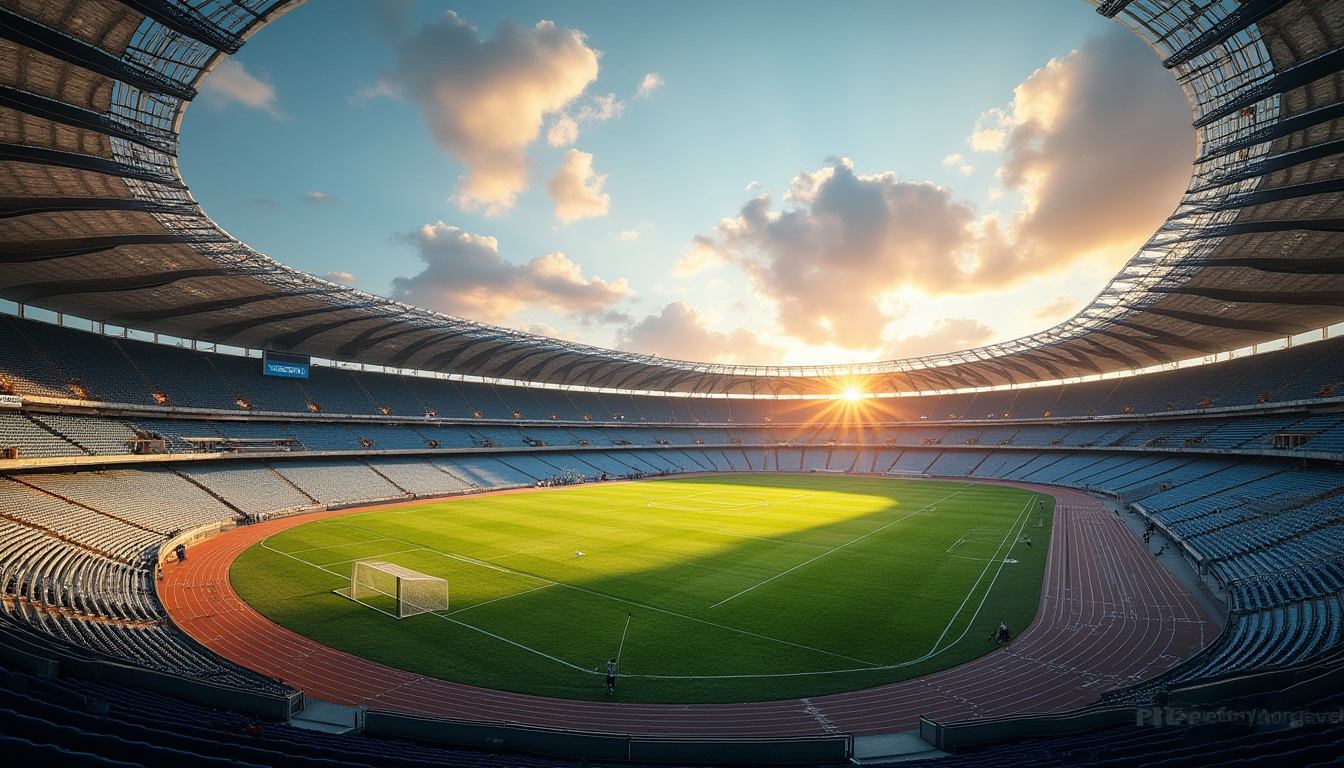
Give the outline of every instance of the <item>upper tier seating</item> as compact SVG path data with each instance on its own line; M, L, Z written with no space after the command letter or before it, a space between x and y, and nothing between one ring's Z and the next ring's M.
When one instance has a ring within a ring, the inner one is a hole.
M546 421L588 421L633 424L678 423L805 424L823 422L829 400L757 400L570 392L313 366L308 380L263 377L261 360L93 334L31 320L0 316L0 382L21 395L236 411L376 415L419 418L431 413L441 418ZM1332 339L1274 352L1157 374L1024 389L866 400L872 422L1066 418L1170 412L1307 401L1344 396L1344 339Z

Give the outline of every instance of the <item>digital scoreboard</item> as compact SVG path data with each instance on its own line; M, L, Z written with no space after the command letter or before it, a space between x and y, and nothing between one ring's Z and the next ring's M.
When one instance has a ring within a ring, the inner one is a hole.
M267 376L308 379L311 360L309 356L290 354L263 350L263 374Z

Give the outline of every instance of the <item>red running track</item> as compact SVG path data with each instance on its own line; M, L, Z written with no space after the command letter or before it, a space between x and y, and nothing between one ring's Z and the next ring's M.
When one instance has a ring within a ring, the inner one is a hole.
M1011 644L963 665L912 680L849 693L758 703L703 705L642 705L564 700L499 692L435 679L391 668L319 644L268 621L234 594L227 576L231 562L245 549L277 531L342 512L328 512L278 519L237 529L195 545L187 562L169 566L158 591L173 621L195 639L226 658L277 678L315 698L332 702L431 715L624 733L719 736L812 735L831 733L878 734L915 730L921 714L943 722L1033 712L1061 712L1094 702L1102 692L1148 679L1170 668L1211 642L1219 629L1198 602L1150 553L1116 513L1106 510L1097 499L1066 489L1021 485L1056 496L1055 523L1037 618Z

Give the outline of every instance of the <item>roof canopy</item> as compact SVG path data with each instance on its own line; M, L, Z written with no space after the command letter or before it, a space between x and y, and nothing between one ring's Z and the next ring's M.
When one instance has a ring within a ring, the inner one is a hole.
M1063 324L1011 342L937 356L837 366L741 366L677 361L574 344L456 318L357 291L283 266L225 234L191 198L175 163L180 115L213 65L271 20L302 3L272 0L0 0L0 297L105 323L221 344L295 352L330 359L559 385L715 394L829 394L841 378L877 393L1026 383L1140 368L1234 349L1344 321L1344 154L1344 3L1339 0L1243 0L1239 4L1106 0L1097 11L1129 25L1162 56L1190 100L1200 146L1189 189L1169 219L1087 308Z

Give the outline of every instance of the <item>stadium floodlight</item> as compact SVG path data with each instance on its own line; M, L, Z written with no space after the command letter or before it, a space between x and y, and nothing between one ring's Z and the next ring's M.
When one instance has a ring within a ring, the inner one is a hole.
M449 589L447 580L383 561L362 560L352 563L350 587L334 590L339 594L352 600L399 619L423 613L449 610ZM380 596L394 600L393 610L387 610L368 601Z

